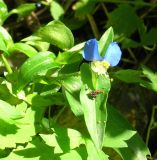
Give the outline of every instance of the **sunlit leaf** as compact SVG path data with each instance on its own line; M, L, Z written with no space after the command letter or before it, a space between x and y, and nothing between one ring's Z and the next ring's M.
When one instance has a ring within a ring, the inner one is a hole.
M2 160L14 160L12 159L21 160L27 159L32 160L47 160L54 159L54 157L53 148L49 146L46 145L39 137L35 137L32 141L27 144L26 147L20 147L20 146L13 150L10 155L5 158L2 158Z
M82 83L80 78L78 77L70 77L65 79L64 79L62 84L63 88L63 93L65 94L65 98L66 97L71 109L76 116L79 116L83 114L82 109L82 107L80 103L79 95Z
M0 118L6 118L4 117L11 119L15 119L13 120L17 119L22 118L22 115L16 111L15 107L13 106L12 106L4 101L0 100Z
M97 80L96 89L97 90L101 91L100 92L95 98L90 95L90 92L93 92L88 89L87 85L84 85L81 87L80 98L81 103L84 115L86 125L90 135L96 147L99 149L101 148L103 143L105 131L107 116L106 108L106 104L108 93L108 92L110 89L110 83L105 77L101 76L99 76Z
M68 49L72 47L74 43L74 39L72 33L69 28L66 27L62 22L58 21L53 21L51 22L47 25L41 28L37 31L36 35L40 37L43 41L48 42L53 45L55 45L60 48L63 49Z
M26 42L25 43L30 45L34 47L40 51L47 51L49 48L50 44L47 42L43 42L40 37L39 37L32 35L30 36L25 38L20 41Z
M59 53L56 59L56 63L57 62L61 64L69 64L74 63L79 61L79 63L82 59L82 55L77 53L67 52L62 52L64 53Z
M28 82L32 81L35 76L41 73L48 71L50 69L56 69L60 67L60 65L54 61L55 55L53 53L49 52L42 52L38 53L38 54L31 57L20 67L19 73L18 86L17 85L18 90L21 90Z
M88 154L88 156L87 160L109 160L108 157L108 155L107 155L101 150L95 147L94 143L89 139L87 139L85 140Z
M74 149L78 147L82 144L84 144L83 135L82 137L81 133L76 130L63 128L56 127L52 130L54 130L54 133L52 134L47 135L45 134L40 134L40 135L47 145L52 146L50 147L54 147L54 153L63 153L68 152L72 149Z
M12 46L11 51L12 53L13 51L13 53L17 51L21 52L28 56L29 57L30 57L37 54L37 52L34 48L29 45L25 43L16 43Z
M7 51L7 54L11 54L9 52L9 50L13 45L13 40L11 36L6 29L1 26L0 27L0 36L3 41L2 44L4 42L7 49L6 53ZM4 50L4 45L3 48Z
M108 118L106 126L106 131L104 141L104 146L107 147L116 148L120 148L127 147L127 140L129 140L132 136L136 134L136 131L132 129L132 128L128 121L117 111L111 105L107 105L108 117Z
M50 8L51 15L52 15L55 20L59 20L61 17L62 15L63 17L64 11L64 10L62 6L57 2L53 0L51 3Z
M8 10L6 5L4 1L2 0L0 0L0 25L2 25L5 20L8 16Z
M149 149L147 147L142 139L136 131L134 131L132 127L127 120L124 119L123 116L110 105L108 105L108 118L106 130L106 145L104 139L104 146L112 147L112 148L118 152L123 159L124 160L147 160L146 155L150 155ZM123 144L122 142L123 140Z
M25 111L23 111L22 117L18 119L10 119L6 121L7 120L0 119L1 126L0 133L0 140L1 138L0 144L0 148L4 149L5 147L10 148L8 147L13 148L11 147L15 148L17 143L25 143L31 140L34 135L36 134L35 123L35 112L30 109L30 108ZM18 111L19 113L19 110L15 111L17 112ZM7 113L4 115L7 116ZM11 112L10 113L11 115Z
M105 32L102 36L99 41L99 52L102 57L104 57L106 53L108 47L111 42L113 42L113 35L114 37L113 28L111 27L106 31Z
M141 81L140 85L141 83L141 86L148 88L146 89L150 89L156 92L157 92L157 82L156 84L157 80L157 72L154 73L152 70L145 66L142 66L142 70L144 71L142 71L145 77L149 79L147 80L146 80Z
M37 8L36 7L34 3L24 3L26 4L22 4L15 9L14 9L9 12L10 16L12 14L18 14L19 18L21 18L27 16L33 11Z

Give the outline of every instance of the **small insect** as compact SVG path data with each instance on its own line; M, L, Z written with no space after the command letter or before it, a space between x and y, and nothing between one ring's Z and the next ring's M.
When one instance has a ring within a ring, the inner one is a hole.
M92 92L88 94L93 98L96 98L97 96L98 95L104 92L102 91L104 90L94 90L96 91L92 91Z

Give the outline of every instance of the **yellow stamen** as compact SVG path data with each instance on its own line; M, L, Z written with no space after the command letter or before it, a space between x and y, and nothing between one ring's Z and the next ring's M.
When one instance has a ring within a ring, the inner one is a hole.
M108 67L109 69L110 64L106 61L95 61L91 62L91 67L93 71L99 74L103 74L106 75L107 71Z

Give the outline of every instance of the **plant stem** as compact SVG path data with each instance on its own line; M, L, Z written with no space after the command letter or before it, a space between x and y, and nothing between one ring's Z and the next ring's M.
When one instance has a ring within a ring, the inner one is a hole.
M49 126L49 130L51 130L51 106L49 106L48 109L48 114Z
M135 62L136 64L138 62L135 55L134 54L131 49L128 48L128 51L130 55Z
M13 72L7 60L3 54L1 52L1 57L4 64L9 74L11 74Z
M108 19L109 19L109 14L107 9L104 3L101 3L101 5Z
M157 108L157 106L153 106L151 117L150 121L147 132L146 139L146 145L148 146L149 139L151 130L154 122L155 111Z
M100 35L96 24L94 19L92 15L88 14L87 17L89 21L91 27L94 35L96 39L99 39Z
M56 116L56 117L53 118L53 122L56 123L60 116L64 111L66 107L64 106L59 112Z
M125 58L122 58L122 61L128 63L133 64L137 64L133 61Z

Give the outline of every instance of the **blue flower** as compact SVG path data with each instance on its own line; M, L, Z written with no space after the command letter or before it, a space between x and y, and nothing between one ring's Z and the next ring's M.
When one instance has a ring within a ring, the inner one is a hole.
M105 56L103 57L99 54L98 47L98 43L96 39L89 39L85 44L83 51L83 58L88 61L91 61L91 66L92 70L100 75L104 74L104 75L108 76L107 71L107 69L111 66L116 66L119 62L121 58L122 53L120 49L120 48L116 42L114 42L110 43L107 49Z
M104 57L101 57L100 53L99 55L98 47L98 43L96 39L92 39L88 40L85 44L83 52L83 58L88 61L93 61L106 62L104 63L109 65L106 65L106 69L107 68L110 66L116 66L119 62L121 58L122 53L120 49L120 48L116 42L114 42L110 43L107 49L106 53Z

